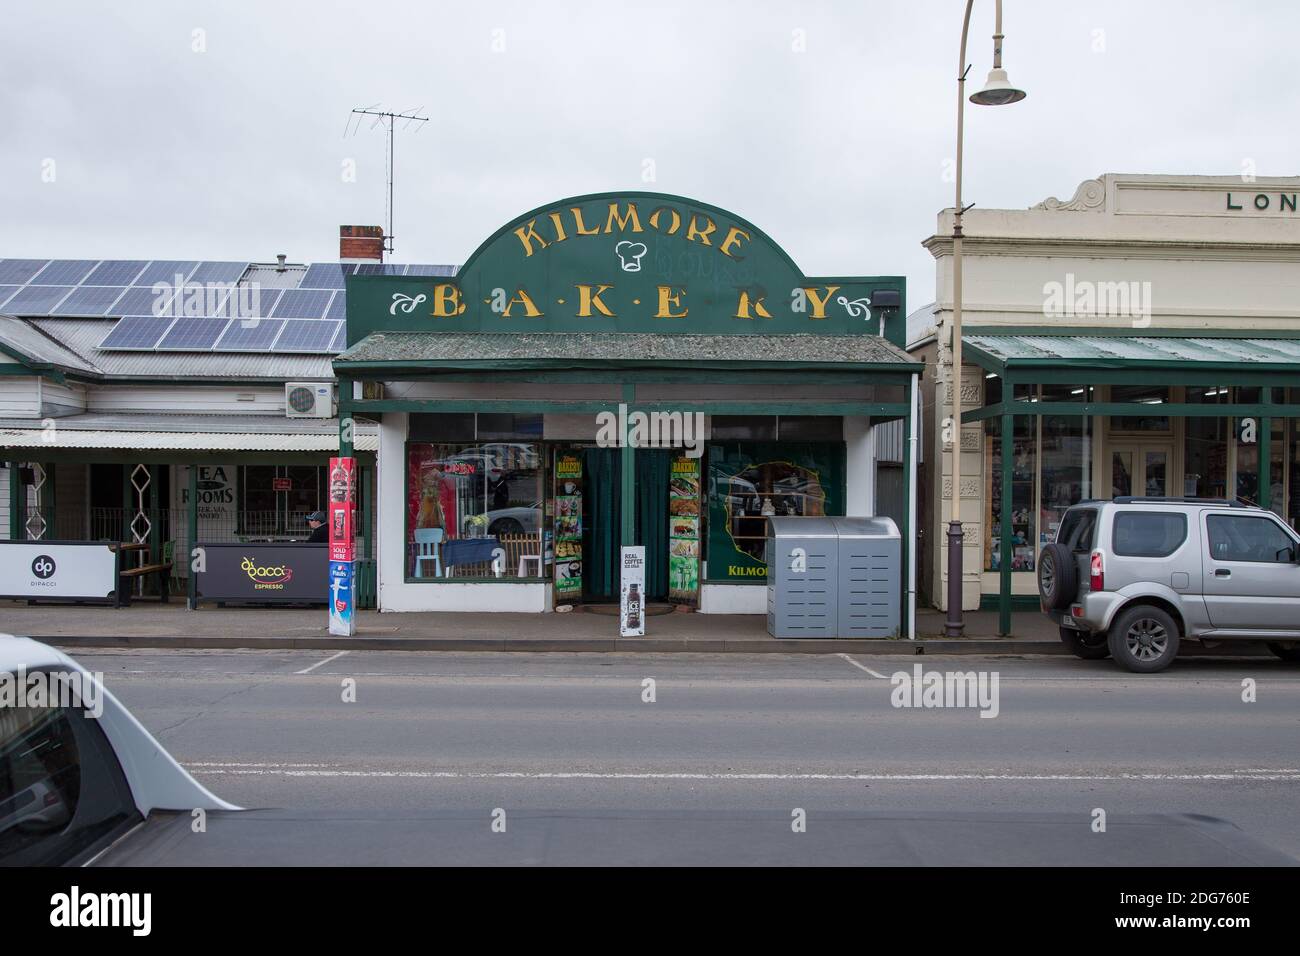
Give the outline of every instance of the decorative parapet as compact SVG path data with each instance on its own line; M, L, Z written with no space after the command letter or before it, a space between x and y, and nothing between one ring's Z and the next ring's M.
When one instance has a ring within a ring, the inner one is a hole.
M1053 211L1104 211L1106 196L1105 184L1099 178L1087 180L1081 183L1070 201L1063 202L1055 197L1050 197L1029 208Z

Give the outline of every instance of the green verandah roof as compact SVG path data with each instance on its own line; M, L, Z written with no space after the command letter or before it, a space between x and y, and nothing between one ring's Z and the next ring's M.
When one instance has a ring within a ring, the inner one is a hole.
M972 360L993 372L1037 368L1129 369L1170 369L1276 371L1300 373L1300 338L1278 336L1232 337L1213 335L1053 334L1046 332L977 332L963 333L963 345Z
M814 366L858 370L919 372L923 365L883 338L870 335L741 335L605 333L539 333L529 334L388 332L371 334L338 357L334 365L340 373L371 367L519 368L524 367L597 367L613 365L680 365L699 364L785 368Z

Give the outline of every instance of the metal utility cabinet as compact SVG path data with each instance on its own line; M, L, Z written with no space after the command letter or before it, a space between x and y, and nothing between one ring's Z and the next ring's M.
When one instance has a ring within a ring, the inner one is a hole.
M768 631L777 638L891 638L900 636L901 606L901 537L894 520L884 517L771 517L768 522L765 556L768 568Z

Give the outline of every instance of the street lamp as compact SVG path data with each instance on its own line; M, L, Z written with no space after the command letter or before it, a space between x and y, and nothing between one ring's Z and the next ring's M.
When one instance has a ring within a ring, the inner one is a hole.
M969 25L974 0L967 0L963 22L959 60L956 165L956 195L953 234L953 301L950 354L951 358L950 381L952 450L950 521L948 531L948 561L947 616L945 624L945 637L963 637L964 625L962 606L962 548L963 536L960 507L961 402L962 354L961 328L962 318L962 222L963 215L962 188L965 89L966 76L970 68L966 59ZM1005 105L1024 99L1026 92L1012 86L1002 65L1002 0L996 0L993 67L989 74L984 88L969 97L977 105ZM1009 560L1009 555L1001 555L1000 561ZM1003 436L1002 441L1010 440L1010 436Z

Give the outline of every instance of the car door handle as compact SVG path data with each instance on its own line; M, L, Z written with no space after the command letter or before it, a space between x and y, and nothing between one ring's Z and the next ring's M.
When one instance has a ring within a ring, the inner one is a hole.
M1221 568L1215 570L1215 576L1224 578L1231 577L1231 569L1226 569Z

